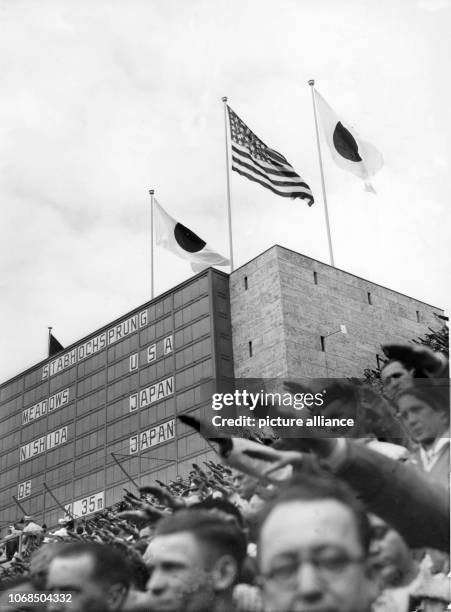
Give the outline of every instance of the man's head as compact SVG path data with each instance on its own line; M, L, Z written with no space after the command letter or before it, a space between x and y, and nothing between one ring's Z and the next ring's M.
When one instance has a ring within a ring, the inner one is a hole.
M261 523L258 552L266 609L273 612L367 612L374 597L374 586L369 579L367 566L370 530L366 515L349 489L339 482L319 477L304 476L301 483L291 486L267 509Z
M256 493L259 483L258 479L253 476L244 473L236 470L233 476L233 484L240 496L247 500L248 500Z
M213 612L217 607L219 601L224 602L231 594L231 590L237 579L246 553L246 543L243 535L233 524L207 512L199 510L183 510L158 522L154 538L149 545L144 557L150 571L150 576L147 587L151 601L152 612Z
M52 559L49 566L47 580L47 589L54 594L71 593L70 602L52 602L47 609L56 611L65 610L73 612L108 612L120 610L127 594L130 584L130 572L128 564L125 558L113 548L101 544L89 543L76 543L61 546L61 550Z
M400 418L405 425L409 434L413 440L422 444L427 445L432 443L438 438L442 436L449 426L449 410L447 389L433 386L432 384L427 385L423 382L407 388L403 390L397 395L396 402Z
M381 379L384 393L389 399L393 400L400 391L411 385L415 374L414 368L409 369L408 367L399 361L395 360L389 360L382 369L381 374Z
M216 516L224 520L233 524L241 530L244 526L243 519L239 510L235 505L228 501L223 499L215 499L213 496L192 506L191 509L196 510L206 511L211 515Z
M391 586L393 587L401 585L406 577L412 574L416 566L410 549L400 534L381 519L374 515L370 515L371 533L370 556L371 567L383 587Z

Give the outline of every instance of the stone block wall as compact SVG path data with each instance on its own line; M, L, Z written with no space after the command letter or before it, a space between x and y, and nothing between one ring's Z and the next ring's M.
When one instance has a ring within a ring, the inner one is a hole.
M438 323L433 313L443 314L442 310L282 247L274 246L233 272L230 277L230 294L235 377L297 377L335 377L362 376L364 368L377 366L376 354L382 355L381 344L392 342L405 342L424 334L429 326L437 327ZM340 325L346 325L348 333L328 335L339 329ZM321 336L324 337L324 351L321 344Z

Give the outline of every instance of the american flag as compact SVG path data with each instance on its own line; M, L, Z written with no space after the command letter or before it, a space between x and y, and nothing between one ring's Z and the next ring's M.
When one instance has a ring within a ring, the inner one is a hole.
M232 170L251 180L259 183L268 189L281 196L295 198L306 199L310 207L314 201L310 188L296 172L283 155L268 147L254 134L228 105L228 109L232 146Z

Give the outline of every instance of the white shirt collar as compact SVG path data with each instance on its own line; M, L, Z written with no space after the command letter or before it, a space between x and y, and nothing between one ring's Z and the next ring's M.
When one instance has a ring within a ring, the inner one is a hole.
M449 429L443 433L442 437L436 439L429 449L425 449L420 445L420 457L425 471L429 472L437 461L441 453L443 448L449 445L450 439L450 431Z

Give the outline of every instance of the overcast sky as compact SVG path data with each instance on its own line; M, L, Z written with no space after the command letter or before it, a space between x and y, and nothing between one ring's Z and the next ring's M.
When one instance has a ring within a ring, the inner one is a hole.
M39 0L0 0L0 266L0 315L2 323L1 382L47 357L47 325L66 346L150 299L150 202L147 189L154 188L161 206L218 250L228 256L223 96L227 95L232 108L264 142L284 155L312 188L316 202L310 209L304 201L281 198L236 174L231 177L235 263L237 267L276 243L328 263L328 253L309 79L315 78L317 89L340 116L383 153L385 165L372 181L378 195L366 194L360 180L334 165L328 151L322 149L336 267L448 310L451 300L449 285L451 104L449 75L451 0L127 0ZM192 275L188 262L158 248L156 255L156 294L164 291Z

